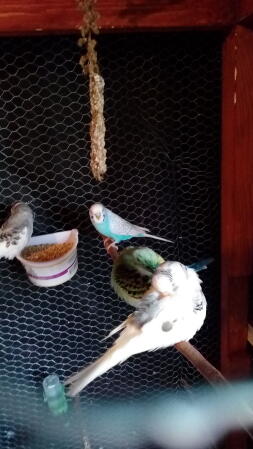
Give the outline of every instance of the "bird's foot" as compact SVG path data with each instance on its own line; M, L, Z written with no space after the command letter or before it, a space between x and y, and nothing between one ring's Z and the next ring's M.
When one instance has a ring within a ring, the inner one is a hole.
M117 250L118 252L118 246L117 246L115 241L111 241L111 242L108 247L107 249L110 250L108 249L113 248Z
M118 246L117 246L115 241L107 237L103 236L102 236L103 238L104 246L107 252L111 257L114 261L117 258L118 254Z

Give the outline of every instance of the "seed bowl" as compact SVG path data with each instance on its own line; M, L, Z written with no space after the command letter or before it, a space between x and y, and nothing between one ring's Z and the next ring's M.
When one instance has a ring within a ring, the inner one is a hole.
M37 236L31 238L28 245L17 258L21 262L25 269L30 282L38 286L45 287L50 287L59 285L71 279L76 273L78 266L77 252L78 236L78 229L72 229L72 230ZM44 262L28 260L23 256L28 248L39 245L63 244L64 243L69 243L70 248L63 254L59 258L55 257L51 260L43 261Z

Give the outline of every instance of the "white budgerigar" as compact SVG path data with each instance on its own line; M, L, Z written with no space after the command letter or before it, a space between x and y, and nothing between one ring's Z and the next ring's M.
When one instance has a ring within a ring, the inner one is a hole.
M206 300L201 288L201 282L197 274L193 269L189 268L178 262L164 262L157 269L152 278L151 287L141 302L137 310L115 329L111 332L109 336L121 330L121 334L112 347L107 350L99 359L66 380L66 385L70 384L69 395L74 396L96 378L118 364L122 363L131 356L146 351L150 351L171 346L177 343L190 340L201 327L206 315Z
M98 232L103 235L114 240L115 243L120 243L121 241L128 240L134 237L147 237L168 242L173 242L167 239L149 234L149 230L145 228L132 224L122 218L105 207L100 203L95 203L90 207L89 212L90 218L93 225Z
M21 202L17 202L12 205L11 212L10 216L3 224L0 229L0 258L12 259L19 255L28 243L32 235L33 231L33 213L30 207L25 203Z

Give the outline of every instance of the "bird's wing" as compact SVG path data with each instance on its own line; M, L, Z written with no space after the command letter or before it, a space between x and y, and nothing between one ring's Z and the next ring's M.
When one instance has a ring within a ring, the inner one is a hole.
M197 291L193 298L193 311L196 313L200 311L204 311L202 310L206 308L206 299L203 293L202 289L201 289Z
M108 209L107 210L107 214L109 223L110 231L115 234L122 235L126 235L137 236L140 234L145 234L145 232L149 232L147 228L140 227L130 223L119 216Z
M6 227L0 230L0 258L5 257L9 259L12 259L18 255L24 248L27 243L28 239L28 231L27 227L20 229L19 228L11 229Z
M136 269L128 267L127 262L116 260L113 266L111 278L111 284L118 296L135 307L142 299L145 294L150 287L151 283L151 272L149 277Z
M188 291L192 290L192 299L193 311L196 313L205 310L207 304L206 299L202 290L201 285L202 282L195 270L189 267L186 267Z
M134 312L133 316L136 323L139 327L141 327L148 322L149 322L155 318L160 312L163 305L162 301L158 292L156 291L149 291L143 298L141 302L139 303L136 311Z

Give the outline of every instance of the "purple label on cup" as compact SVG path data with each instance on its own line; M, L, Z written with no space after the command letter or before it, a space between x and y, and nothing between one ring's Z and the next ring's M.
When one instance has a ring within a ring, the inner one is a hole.
M35 279L42 280L50 280L58 278L62 276L63 276L69 272L71 273L72 270L70 269L76 264L77 260L77 257L76 257L73 263L66 269L59 273L53 275L47 276L37 276L30 273L27 273L28 276Z

